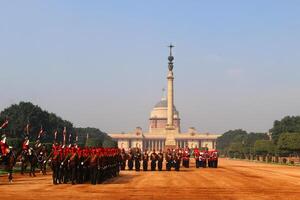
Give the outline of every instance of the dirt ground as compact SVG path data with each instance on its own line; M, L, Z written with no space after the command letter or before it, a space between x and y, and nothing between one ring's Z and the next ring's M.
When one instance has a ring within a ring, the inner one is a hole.
M122 171L119 177L107 181L102 184L94 186L89 184L79 185L52 185L50 174L46 176L39 175L33 178L16 174L13 184L8 184L6 176L0 176L0 195L1 199L18 199L22 200L29 199L60 199L111 199L125 199L123 200L141 199L233 199L300 199L300 167L295 167L256 163L223 159L219 159L219 168L215 169L196 169L193 162L189 169L182 168L180 172L171 171L153 172L149 172Z

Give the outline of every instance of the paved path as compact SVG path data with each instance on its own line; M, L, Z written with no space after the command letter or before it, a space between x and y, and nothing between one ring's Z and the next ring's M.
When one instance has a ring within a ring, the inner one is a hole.
M295 167L266 164L220 159L220 166L216 169L195 169L193 162L190 169L183 169L179 172L174 171L170 172L165 171L159 172L148 172L122 171L120 177L112 179L100 185L93 186L89 184L79 185L60 185L56 186L52 185L50 176L43 176L39 175L35 178L17 175L14 183L10 185L6 183L6 177L0 177L0 187L1 199L37 199L41 200L48 199L122 199L126 200L133 199L220 199L275 199L300 199L300 167Z

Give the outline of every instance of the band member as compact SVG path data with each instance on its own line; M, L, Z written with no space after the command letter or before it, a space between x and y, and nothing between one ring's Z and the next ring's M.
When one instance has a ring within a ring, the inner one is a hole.
M162 171L163 160L164 158L162 150L160 149L159 153L157 154L158 166L158 170L161 171Z
M136 152L134 156L135 164L135 169L136 171L140 171L140 166L141 156L140 149L138 148L136 148Z
M128 158L128 166L129 170L132 170L133 168L133 162L134 156L132 150L133 149L129 149Z
M143 171L147 171L148 170L148 166L149 156L147 150L145 150L145 152L143 154Z
M151 171L155 171L156 169L157 154L156 153L154 148L150 156L151 162Z
M187 168L189 168L189 160L190 156L189 149L190 148L186 147L183 152L183 166Z
M175 150L177 151L174 151L173 158L173 160L175 171L179 171L180 167L181 159L181 152L179 150Z
M166 155L166 170L169 171L171 170L172 165L173 161L172 152L170 149L168 149Z
M196 168L199 168L200 166L199 161L200 153L198 148L195 148L194 151L194 155L196 166Z
M121 170L125 170L126 165L127 155L124 149L125 148L122 148L121 153L121 161L120 166L121 164Z

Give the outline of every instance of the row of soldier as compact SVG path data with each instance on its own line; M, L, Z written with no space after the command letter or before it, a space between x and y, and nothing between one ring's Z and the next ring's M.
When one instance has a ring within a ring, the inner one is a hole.
M160 149L157 153L155 149L148 153L148 149L141 153L141 149L137 148L132 148L134 149L129 149L128 153L127 151L126 153L124 149L121 150L121 170L125 170L127 164L129 170L133 170L134 165L136 171L140 171L141 167L141 160L142 162L142 167L143 171L148 171L149 160L150 162L150 170L154 172L157 168L159 170L157 171L162 171L163 167L163 163L165 159L166 163L166 170L169 171L173 168L177 171L179 172L181 160L182 162L184 167L189 167L189 149L168 149L166 153L165 153L161 150Z
M100 183L110 178L118 176L120 169L119 165L120 159L120 154L119 149L115 148L80 148L76 146L68 147L64 147L57 144L53 145L50 162L53 173L53 184L65 183L80 184L87 182L94 184Z
M149 153L147 149L143 152L138 148L130 148L127 153L123 148L121 151L121 170L125 170L127 164L128 170L133 170L134 166L136 171L141 171L141 161L142 163L142 167L143 171L148 171L148 165L150 160L150 170L154 172L158 168L158 171L162 171L164 159L165 161L166 170L169 171L173 168L177 171L179 171L181 165L186 168L189 168L190 164L190 149L188 147L184 148L169 149L164 153L160 149L157 154L155 148ZM200 151L196 148L193 152L193 155L195 159L196 168L203 167L212 167L216 168L218 163L218 156L217 151Z

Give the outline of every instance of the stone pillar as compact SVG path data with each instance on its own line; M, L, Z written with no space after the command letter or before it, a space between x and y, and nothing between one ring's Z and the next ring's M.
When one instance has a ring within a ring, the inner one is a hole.
M169 71L167 79L168 81L168 90L167 107L167 125L170 129L174 128L173 115L174 101L174 97L173 90L174 92L173 86L173 82L174 78L173 73L172 71Z

